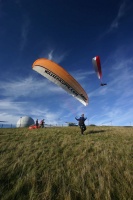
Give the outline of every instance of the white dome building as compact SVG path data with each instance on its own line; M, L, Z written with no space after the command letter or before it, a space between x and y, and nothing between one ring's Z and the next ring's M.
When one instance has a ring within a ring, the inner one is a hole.
M30 117L28 116L23 116L22 118L21 116L16 125L16 127L28 127L33 124L35 124L34 120Z

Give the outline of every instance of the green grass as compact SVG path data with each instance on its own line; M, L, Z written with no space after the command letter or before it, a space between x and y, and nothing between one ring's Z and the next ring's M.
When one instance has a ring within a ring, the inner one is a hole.
M35 130L28 130L27 128L5 129L0 129L0 199L3 200L50 200L107 200L129 200L133 199L133 127L93 127L89 126L83 135L81 135L79 127L65 127L47 128Z

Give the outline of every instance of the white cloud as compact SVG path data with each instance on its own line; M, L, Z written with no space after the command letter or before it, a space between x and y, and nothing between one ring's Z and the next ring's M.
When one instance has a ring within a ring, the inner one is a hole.
M6 102L3 108L0 107L0 121L6 121L7 124L11 124L15 125L19 119L20 117L25 116L29 116L33 118L34 120L39 119L40 122L43 119L45 119L46 124L55 124L53 125L59 124L59 118L62 117L61 112L52 112L47 108L41 107L44 109L39 108L35 108L35 106L29 104L31 103L29 102L26 104L18 102L19 103L11 102ZM28 106L29 106L29 108L25 108ZM63 120L62 123L65 123ZM2 111L3 109L3 113Z
M114 19L109 26L108 30L104 32L101 36L102 37L109 33L111 33L113 30L118 29L118 28L120 24L120 22L125 15L126 15L130 8L131 10L132 6L132 2L129 0L123 0L119 7L117 14Z
M63 107L63 103L65 105L66 102L73 101L71 102L77 101L69 95L62 89L44 78L37 79L30 76L24 79L17 79L13 81L10 81L0 82L0 89L1 95L4 99L0 101L0 112L5 112L5 113L2 120L5 120L7 117L9 122L9 115L10 117L10 123L16 123L16 119L17 119L21 116L30 115L31 117L38 118L46 118L48 124L49 123L53 123L57 124L58 122L58 118L62 117L62 108L60 112L58 109L60 110L60 107ZM55 96L57 100L58 99L59 105L52 111L50 111L54 103L54 98ZM70 104L66 106L69 110L70 108ZM49 106L50 100L51 102L51 106ZM36 103L36 97L38 103ZM58 94L62 94L61 96ZM61 99L60 101L59 99L60 97ZM11 116L14 115L14 117ZM41 103L40 101L41 98Z
M86 70L88 71L82 70L75 70L77 71L72 71L70 72L73 77L78 81L83 81L87 78L90 78L88 77L96 72L92 71Z
M30 20L28 16L27 15L23 15L24 19L23 23L21 29L22 27L21 32L21 37L20 50L23 51L27 43L28 31L29 33Z
M51 50L48 54L48 59L51 60L53 59L53 54L54 50Z
M111 62L110 66L106 71L105 75L107 82L107 86L101 87L94 81L88 84L88 78L90 74L95 72L83 71L82 70L78 71L72 72L78 81L82 81L85 88L88 91L88 87L93 92L88 92L89 99L89 105L86 107L81 104L71 96L69 95L62 89L49 81L36 73L32 76L22 79L18 78L11 81L0 81L0 92L2 98L0 102L0 110L1 116L0 120L7 120L11 123L16 123L16 120L21 116L27 115L32 117L35 121L36 117L40 120L44 118L47 124L53 124L64 123L67 121L76 122L74 116L80 116L83 112L87 118L86 124L90 123L94 123L98 125L104 124L107 125L111 123L114 125L127 125L132 119L133 107L132 109L133 101L133 94L132 90L133 76L133 59L118 56L118 49L112 57L111 55ZM92 87L94 83L96 87ZM98 88L93 90L92 88Z
M17 5L20 12L21 14L22 12L22 21L20 29L21 28L20 32L21 30L20 37L20 51L22 52L25 48L27 44L28 38L28 34L30 30L30 25L31 21L25 9L24 7L23 9L23 5L21 0L15 0L14 4L15 3Z
M0 100L0 120L2 121L6 121L9 123L16 124L16 123L22 115L23 116L29 116L33 118L34 120L39 119L39 120L44 119L45 119L47 124L58 124L59 118L63 117L62 116L62 111L51 111L51 110L46 103L41 105L38 104L38 105L34 102L28 102L30 101L24 102L16 102L11 99L6 99L2 100L4 101Z
M40 57L46 58L55 62L58 64L59 64L66 59L66 58L68 54L68 52L67 51L63 51L62 49L62 51L57 49L55 51L55 48L46 48L45 50L41 52L39 57L42 58Z
M91 106L90 112L88 112L88 115L93 115L90 118L91 123L97 124L98 125L103 124L107 125L111 123L114 125L128 125L130 124L128 123L133 121L132 115L133 109L132 107L133 103L133 94L132 90L133 76L133 59L129 57L123 56L119 56L119 54L120 50L117 49L113 56L109 57L111 61L110 66L106 72L105 76L107 81L107 86L101 87L99 87L93 91L88 94L90 99L90 103L89 106ZM121 52L122 54L122 49ZM92 112L94 111L95 113Z
M114 28L118 28L120 20L125 14L127 10L126 7L126 1L123 1L119 8L116 18L115 18L110 26L109 32L113 30Z
M0 100L0 120L4 120L8 122L6 123L14 123L12 124L16 123L20 116L24 113L24 109L23 110L21 109L26 107L27 103L25 102L26 103L22 102L15 102L11 99L3 99L5 100Z
M46 79L44 78L36 79L31 76L24 79L17 79L13 81L0 82L0 87L1 95L14 98L15 99L19 97L28 97L26 96L36 97L43 96L45 92L45 95L50 95L52 91L53 92L59 93L63 92L63 90L57 86L51 83Z
M0 119L1 121L5 121L6 122L2 123L0 123L2 126L3 123L3 126L6 124L10 125L11 124L16 125L16 122L19 120L20 116L18 115L19 116L15 115L13 114L15 113L10 114L6 113L0 113Z

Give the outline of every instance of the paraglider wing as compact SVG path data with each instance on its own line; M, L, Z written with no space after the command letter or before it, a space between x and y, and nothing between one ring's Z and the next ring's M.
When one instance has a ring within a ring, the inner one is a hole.
M61 87L67 92L70 94L82 103L82 104L86 106L88 103L88 97L86 93L79 83L65 70L60 66L54 62L50 60L44 58L40 58L35 61L32 66L32 69L36 71L54 83Z
M102 74L101 65L100 58L101 57L97 56L93 58L92 57L92 62L96 73L97 73L98 78L101 79L102 78Z
M108 84L102 82L102 70L101 66L100 57L98 56L94 56L96 57L92 58L92 63L94 67L95 71L97 75L100 80L101 84L99 85L104 86Z

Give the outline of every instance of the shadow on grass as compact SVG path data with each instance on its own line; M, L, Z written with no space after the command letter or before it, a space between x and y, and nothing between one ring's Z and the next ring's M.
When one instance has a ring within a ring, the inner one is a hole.
M106 132L105 130L98 130L96 131L89 131L85 133L87 134L94 134Z

